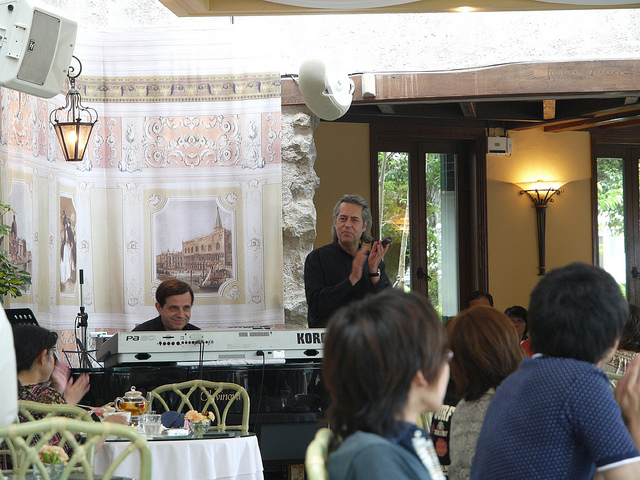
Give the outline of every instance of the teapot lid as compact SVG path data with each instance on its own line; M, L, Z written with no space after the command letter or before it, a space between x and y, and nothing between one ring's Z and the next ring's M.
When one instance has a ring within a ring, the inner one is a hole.
M130 391L128 391L125 393L125 397L143 397L141 392L136 390L135 387L136 386L132 386Z

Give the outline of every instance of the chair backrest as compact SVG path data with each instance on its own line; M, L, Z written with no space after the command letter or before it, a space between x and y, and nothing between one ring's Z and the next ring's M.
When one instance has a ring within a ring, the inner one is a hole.
M307 447L305 458L305 471L309 480L329 480L327 469L327 461L329 450L333 435L331 430L327 428L321 428L316 433L314 438Z
M91 413L83 408L65 404L48 404L22 400L18 400L18 407L19 413L23 415L29 422L44 418L59 416L64 416L75 419L92 422ZM15 457L21 455L21 452L16 452L10 443L0 443L0 455L3 456ZM3 466L1 473L6 474L13 474L17 473L18 463L13 462L13 468L5 468L4 462L0 462ZM25 441L29 444L33 443L33 435L26 437ZM91 458L91 463L93 463L93 458Z
M608 375L610 385L613 390L615 390L617 386L618 381L623 378L624 374L620 373L604 372Z
M430 431L431 424L433 417L433 413L431 412L422 412L419 417L417 423L418 426L422 428L428 432Z
M65 416L85 421L94 421L91 417L91 412L80 407L67 404L52 404L35 402L23 400L18 400L18 411L29 421L33 421L37 418L39 419L54 416Z
M47 444L53 436L60 435L61 439L60 447L66 444L72 446L73 452L59 480L66 480L71 473L81 469L87 480L93 480L93 454L96 444L100 443L109 435L114 435L131 440L131 445L117 457L102 476L103 480L110 480L115 470L130 453L138 450L140 457L140 473L137 480L151 480L151 453L144 436L131 427L115 423L101 422L90 422L62 417L48 417L40 420L12 424L0 429L0 434L10 446L11 455L14 463L14 480L24 480L26 475L38 470L44 480L49 480L49 472L39 456L40 449ZM86 433L86 441L81 444L76 440L76 433ZM39 439L32 445L27 439L35 437Z
M186 382L162 385L151 391L151 404L149 408L153 410L154 405L160 404L165 411L173 410L179 412L194 409L193 403L197 397L191 395L197 395L198 400L206 401L199 411L213 411L215 415L215 424L211 428L221 431L232 430L248 431L249 425L249 397L247 391L241 386L233 383L215 382L203 380L192 380ZM239 398L242 402L242 419L241 424L227 425L227 417L230 409ZM165 399L172 394L176 394L179 401L177 407L171 408Z

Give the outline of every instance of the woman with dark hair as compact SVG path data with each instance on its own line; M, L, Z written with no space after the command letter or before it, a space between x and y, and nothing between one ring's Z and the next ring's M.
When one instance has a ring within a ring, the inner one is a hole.
M389 289L342 308L333 317L328 326L324 345L323 376L332 401L329 413L329 420L335 438L342 443L328 458L329 479L336 480L378 479L411 480L439 480L444 478L433 444L427 432L417 426L416 422L422 412L437 410L442 403L448 382L450 352L446 347L445 335L439 317L425 298L395 290Z
M603 366L605 372L620 374L624 374L627 369L627 367L640 351L640 307L629 303L629 318L625 326L616 351L612 359ZM613 380L611 382L614 387L617 385L617 381Z
M492 307L476 306L464 311L447 323L446 327L451 349L454 355L450 365L452 377L458 394L462 397L453 414L451 424L449 480L465 480L469 478L478 436L484 420L485 413L498 385L509 375L517 369L524 356L520 343L521 334L516 332L507 316Z
M528 312L524 307L518 306L513 306L505 310L505 314L512 322L518 333L522 347L528 356L532 356L534 353L531 347L530 340L528 336Z
M42 403L75 404L79 402L89 390L89 378L87 374L83 374L75 381L69 379L59 380L59 376L53 375L56 370L56 362L55 349L58 337L57 333L34 324L18 324L13 327L13 331L19 387L18 399L33 401ZM53 385L48 382L52 381Z
M13 328L13 339L16 357L18 384L18 399L42 403L57 404L77 404L89 390L89 378L87 374L83 374L75 381L67 376L57 361L55 353L58 336L56 332L48 330L35 324L15 324ZM113 415L104 420L116 423L126 423L125 417L118 415ZM9 457L2 455L0 459L0 468L11 468ZM56 434L49 443L57 446L61 440L60 434ZM45 413L31 412L35 420L44 417ZM64 448L69 457L72 453L70 444L65 442ZM28 421L23 415L19 414L20 423ZM96 450L100 448L101 444L96 445ZM83 441L79 436L77 441ZM4 444L0 449L5 448Z

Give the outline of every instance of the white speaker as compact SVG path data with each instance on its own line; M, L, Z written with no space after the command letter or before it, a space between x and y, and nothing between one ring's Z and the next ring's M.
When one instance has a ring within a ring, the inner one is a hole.
M29 0L0 0L0 85L12 89L45 98L50 98L60 93L63 87L75 45L77 30L77 23L59 14L52 7L37 4Z
M345 72L341 71L337 64L328 64L318 58L302 62L299 72L299 86L305 103L312 112L323 120L334 120L344 115L348 110L351 103L355 85Z

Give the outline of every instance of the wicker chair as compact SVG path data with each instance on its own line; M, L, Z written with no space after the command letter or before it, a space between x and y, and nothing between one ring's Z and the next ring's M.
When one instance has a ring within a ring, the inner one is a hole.
M305 471L309 480L329 480L326 464L329 452L329 448L333 437L332 431L327 428L321 428L316 433L314 438L307 447L305 458Z
M35 419L33 414L36 412L45 415L37 415L38 417L43 418L54 416L66 416L76 418L85 421L93 421L91 417L91 412L80 407L67 404L52 404L35 402L23 400L18 400L18 411L29 421L34 421Z
M60 416L64 416L84 421L93 422L90 412L80 407L66 404L48 404L22 400L18 400L18 411L29 421L35 421L34 413L39 419ZM4 448L0 448L0 455L7 455L12 456L11 446L7 444L2 444ZM18 464L14 463L13 468L0 470L1 474L13 474L17 473ZM34 433L25 439L27 443L32 444ZM89 460L93 463L93 457Z
M624 374L615 373L609 372L605 372L607 375L609 379L609 383L612 389L615 391L618 381L622 379L624 375Z
M192 400L194 394L206 399L201 411L214 410L216 425L212 425L212 429L220 431L233 430L248 431L249 425L249 397L247 392L242 386L232 383L225 383L200 380L193 380L176 384L168 384L160 386L151 391L151 396L149 409L154 410L153 405L159 403L165 411L173 410L166 401L167 393L177 395L180 401L174 411L194 410ZM241 424L227 425L227 418L229 410L236 400L242 398L242 419ZM223 404L222 415L220 408Z
M66 480L71 474L80 470L87 480L93 480L93 453L96 445L111 434L131 440L130 446L115 460L102 477L103 480L110 480L115 470L129 454L138 451L140 456L140 473L137 480L151 480L151 454L145 437L134 429L121 424L101 422L91 422L61 417L52 416L39 420L13 424L0 428L0 436L7 442L14 466L13 480L24 480L26 475L31 475L36 469L44 480L51 480L46 465L41 460L39 454L41 448L46 445L53 436L60 434L62 439L60 445L68 444L73 448L73 453L62 473L59 480ZM76 439L76 433L86 434L86 441L80 444ZM31 441L35 435L39 438L32 446Z

